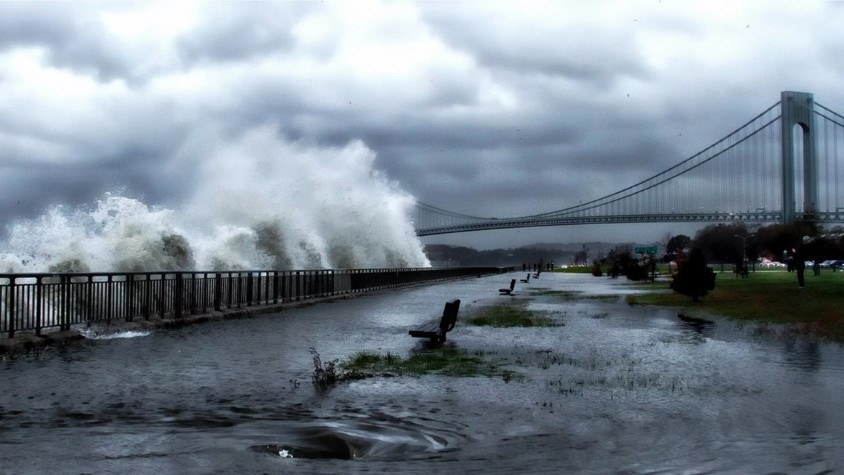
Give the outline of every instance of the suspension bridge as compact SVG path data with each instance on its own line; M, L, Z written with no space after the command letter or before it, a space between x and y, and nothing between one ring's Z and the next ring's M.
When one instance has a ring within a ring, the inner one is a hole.
M474 216L451 211L423 202L416 202L415 230L418 236L510 228L616 223L696 222L711 223L739 221L761 223L791 223L797 221L811 221L819 223L844 223L844 116L816 102L811 93L784 91L778 101L741 126L708 147L675 165L646 179L615 192L574 206L533 215L504 218Z

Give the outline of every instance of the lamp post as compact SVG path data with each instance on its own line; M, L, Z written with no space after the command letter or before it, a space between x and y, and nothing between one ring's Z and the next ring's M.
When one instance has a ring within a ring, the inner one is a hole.
M746 242L747 236L744 236L736 234L734 236L742 240L742 257L741 264L742 268L740 270L742 274L747 275L746 250Z

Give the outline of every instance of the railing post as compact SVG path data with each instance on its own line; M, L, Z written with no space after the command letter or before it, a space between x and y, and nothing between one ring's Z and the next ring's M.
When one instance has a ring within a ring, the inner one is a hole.
M106 322L110 325L113 314L113 290L114 282L113 277L110 273L107 278L106 289Z
M93 300L93 276L88 275L86 281L86 286L87 318L87 326L89 326L93 320L96 307L96 304Z
M227 272L227 291L226 289L227 296L227 302L226 306L230 309L233 308L233 292L236 282L232 276L232 272Z
M198 313L198 296L197 285L199 281L196 273L190 273L190 286L188 287L189 297L189 306L190 314L194 315Z
M8 305L9 331L9 338L13 338L15 333L16 306L15 299L15 285L15 277L10 277Z
M133 319L134 305L134 274L128 274L126 282L127 284L126 307L126 321L130 323Z
M65 331L70 330L69 318L70 320L69 311L69 277L66 275L62 275L60 279L60 295L61 293L60 302L60 330Z
M146 320L150 320L151 308L151 297L152 277L152 273L147 273L145 277L144 292L144 317Z
M253 306L252 305L253 281L252 276L252 272L247 272L246 291L246 303L247 307Z
M178 319L182 317L182 289L183 285L181 272L175 272L175 289L173 298L174 312L174 318Z
M237 273L236 283L237 287L235 292L235 296L237 303L237 308L241 308L241 306L244 300L243 292L243 276L241 271Z
M278 271L273 271L273 303L276 304L278 303L279 289L279 278Z
M222 289L222 278L220 273L215 273L214 302L214 311L221 311Z
M38 276L36 279L36 336L41 336L42 322L42 276Z
M157 300L159 304L158 308L159 312L159 317L163 319L165 317L167 304L166 273L162 272L160 275L158 296Z

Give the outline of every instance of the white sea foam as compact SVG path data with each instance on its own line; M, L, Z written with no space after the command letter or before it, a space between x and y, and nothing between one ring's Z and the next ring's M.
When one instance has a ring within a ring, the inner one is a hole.
M414 199L384 178L374 167L375 154L358 140L343 147L322 147L281 140L272 127L260 127L232 141L211 140L191 150L204 156L193 172L190 197L174 209L149 205L134 198L108 193L90 207L54 206L37 219L15 222L0 243L0 272L40 272L326 268L429 266L411 222Z
M150 335L151 331L128 331L106 332L102 332L97 330L85 329L78 332L87 339L95 339L100 340L124 338L129 338L142 337Z

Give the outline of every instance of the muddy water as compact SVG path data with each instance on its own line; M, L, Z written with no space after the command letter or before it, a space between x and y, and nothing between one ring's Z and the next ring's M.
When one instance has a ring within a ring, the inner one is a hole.
M819 473L844 470L844 351L841 346L777 334L724 320L683 322L671 310L626 306L622 295L631 291L624 283L587 276L545 274L517 287L513 297L498 296L496 290L521 273L475 279L373 295L247 320L212 323L124 338L96 340L0 363L0 473L260 473L435 472L482 473L649 472ZM404 355L424 349L425 342L408 337L408 328L436 316L446 299L461 298L463 316L482 306L507 301L546 311L561 324L552 328L500 329L457 325L447 344L472 352L519 373L517 378L382 377L349 383L318 393L311 384L311 346L327 361L365 350Z

